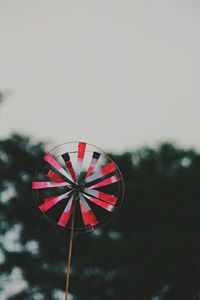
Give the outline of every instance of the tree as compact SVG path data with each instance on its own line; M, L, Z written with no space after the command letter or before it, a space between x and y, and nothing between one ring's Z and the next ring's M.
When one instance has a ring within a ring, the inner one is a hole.
M86 236L79 236L75 239L72 263L71 290L77 300L130 300L134 299L141 300L159 299L168 300L197 300L200 294L200 273L199 269L200 261L200 203L199 199L200 191L200 155L194 151L181 149L169 144L162 144L157 149L145 148L135 151L112 156L123 172L125 183L125 200L120 212L111 222L100 230ZM34 170L44 153L46 147L42 144L33 144L29 138L18 135L14 135L7 139L0 141L0 224L1 231L0 246L0 286L3 290L5 282L14 284L15 276L21 276L24 280L21 290L7 297L8 300L38 299L59 299L59 292L64 290L65 283L66 252L68 237L64 232L58 230L45 222L35 206L32 198L31 185Z
M0 90L0 104L3 100L3 94Z

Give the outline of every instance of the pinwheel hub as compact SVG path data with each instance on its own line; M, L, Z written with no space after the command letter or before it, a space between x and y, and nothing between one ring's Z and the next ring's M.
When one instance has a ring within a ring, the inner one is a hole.
M76 184L74 190L75 188L75 192L80 193L78 192L83 192L84 188L84 183L78 183Z

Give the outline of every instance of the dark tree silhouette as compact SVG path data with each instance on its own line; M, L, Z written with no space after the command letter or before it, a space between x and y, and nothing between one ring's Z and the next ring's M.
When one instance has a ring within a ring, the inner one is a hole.
M3 94L0 90L0 105L3 100Z
M123 206L117 216L108 224L100 230L85 236L79 236L75 238L72 263L71 292L79 300L130 300L134 299L141 300L161 299L166 300L198 300L200 295L200 189L200 155L194 151L181 149L169 144L163 144L155 149L143 148L138 151L112 156L123 172L125 183L125 197ZM47 223L36 209L32 196L31 185L34 170L44 153L44 144L33 144L29 138L18 135L14 135L0 142L0 286L3 290L6 285L13 285L20 271L25 282L21 291L7 297L8 300L60 299L56 293L65 288L65 273L68 236Z

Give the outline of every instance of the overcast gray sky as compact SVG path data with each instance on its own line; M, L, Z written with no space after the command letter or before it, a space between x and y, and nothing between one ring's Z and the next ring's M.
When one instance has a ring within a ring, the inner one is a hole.
M73 140L85 140L107 150L120 151L147 144L152 145L160 141L171 140L183 146L200 148L199 121L200 109L200 1L196 0L137 0L39 0L0 0L0 89L10 92L0 111L0 136L4 137L14 130L30 135L39 140L50 141L54 145Z

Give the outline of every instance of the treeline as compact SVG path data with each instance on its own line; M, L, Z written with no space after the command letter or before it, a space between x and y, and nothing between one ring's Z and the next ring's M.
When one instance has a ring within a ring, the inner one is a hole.
M197 300L200 296L200 155L193 150L181 149L169 143L165 143L154 149L148 147L119 155L110 154L119 166L124 177L125 187L125 193L124 202L119 213L110 223L93 233L75 238L72 263L71 292L77 300L153 300L157 299L168 300ZM20 291L6 298L10 300L20 300L59 299L59 293L65 289L66 253L68 236L45 222L35 207L32 196L31 183L36 166L45 152L45 146L41 144L33 144L29 138L18 135L14 135L7 139L0 141L0 287L2 295L6 285L13 283L21 278L14 278L11 274L20 274L26 283Z

